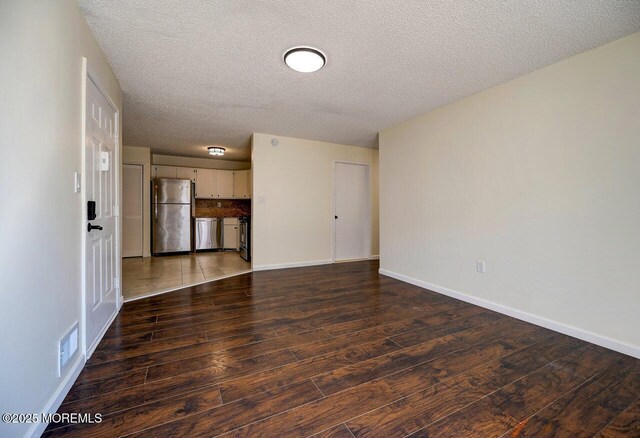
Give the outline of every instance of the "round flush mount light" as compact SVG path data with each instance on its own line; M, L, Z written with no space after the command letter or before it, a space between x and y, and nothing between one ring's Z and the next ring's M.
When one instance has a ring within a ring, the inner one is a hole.
M219 147L208 147L208 152L210 155L217 156L223 156L225 153L225 148Z
M292 69L299 72L306 73L314 72L322 68L326 62L326 56L319 50L311 47L299 46L290 49L284 53L284 63Z

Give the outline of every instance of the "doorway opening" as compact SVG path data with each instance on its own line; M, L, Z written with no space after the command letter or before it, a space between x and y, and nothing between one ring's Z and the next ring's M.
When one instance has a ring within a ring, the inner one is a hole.
M334 243L333 258L334 262L368 259L370 255L371 237L369 164L336 161L334 165Z
M122 247L122 258L143 257L143 238L144 234L143 221L143 165L135 164L123 164L122 210L122 228L123 232Z
M151 175L150 188L150 201L145 207L150 213L150 249L144 248L145 255L148 250L152 257L135 256L122 259L124 301L135 300L244 273L251 272L250 242L248 234L251 212L251 200L246 192L248 186L247 175L250 171L231 171L154 165ZM220 197L211 198L210 193L220 190ZM208 192L205 183L213 181L213 185ZM235 178L237 173L245 178ZM236 184L236 179L246 184Z

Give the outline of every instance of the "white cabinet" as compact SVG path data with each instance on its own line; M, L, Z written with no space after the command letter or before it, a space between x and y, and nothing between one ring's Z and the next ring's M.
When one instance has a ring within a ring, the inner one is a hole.
M204 198L211 199L216 197L216 171L212 169L198 169L196 173L196 198Z
M163 166L157 165L159 166L154 166L154 178L176 178L177 171L175 166Z
M211 199L213 198L228 199L233 197L233 172L229 171L209 169L197 169L196 176L196 197Z
M244 170L242 171L234 171L234 178L233 197L241 199L251 197L251 170Z
M181 167L171 166L158 165L154 165L153 168L153 178L189 179L195 182L196 174L196 168Z
M223 245L224 249L228 249L239 250L239 227L238 218L223 218L223 227L224 232L223 239Z
M153 177L156 178L173 178L173 179L177 178L177 168L173 166L169 166L155 165L153 168Z
M152 169L152 178L158 178L189 179L196 184L195 194L197 198L212 199L216 198L221 199L247 199L251 198L251 170L234 171L184 167L174 166L154 165Z
M182 167L177 167L176 170L176 177L179 179L189 179L193 181L194 182L196 182L196 169L194 168Z
M232 198L234 193L234 184L233 171L220 170L216 170L216 197L219 198L226 198L224 199Z

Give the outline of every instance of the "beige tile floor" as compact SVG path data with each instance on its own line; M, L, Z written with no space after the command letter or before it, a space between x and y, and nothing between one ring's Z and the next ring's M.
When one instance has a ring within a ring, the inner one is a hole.
M242 259L238 252L205 252L194 254L175 256L140 258L124 258L122 266L123 274L123 295L125 300L133 298L176 288L182 286L187 286L251 270L251 264Z

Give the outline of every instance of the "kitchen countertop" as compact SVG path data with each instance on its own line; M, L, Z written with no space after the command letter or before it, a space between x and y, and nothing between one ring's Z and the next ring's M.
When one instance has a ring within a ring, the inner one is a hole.
M247 217L246 215L238 216L234 216L222 215L218 216L202 214L197 214L197 215L193 217L197 219L200 218L232 218Z
M248 216L251 212L251 200L238 200L196 199L195 208L195 217L212 218L228 218Z

